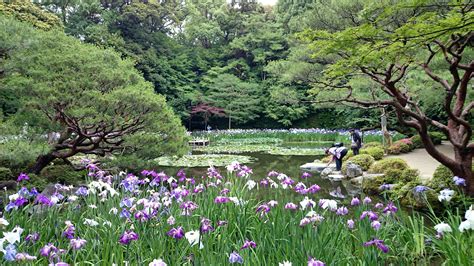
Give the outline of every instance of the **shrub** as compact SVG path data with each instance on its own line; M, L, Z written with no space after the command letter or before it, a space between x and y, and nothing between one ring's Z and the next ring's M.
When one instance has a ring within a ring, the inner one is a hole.
M414 149L414 145L411 139L407 138L403 138L405 139L402 139L396 142L397 143L401 143L407 145L409 149L407 152L408 152Z
M77 184L79 181L84 180L86 175L87 175L86 171L77 171L69 165L51 165L46 167L41 171L40 175L46 179L50 183L74 184Z
M432 188L436 190L441 190L445 188L452 188L456 187L452 179L453 175L452 171L447 168L447 167L443 165L439 165L436 169L433 175L433 178L430 180L429 185Z
M385 174L387 170L391 169L395 169L404 170L408 168L408 166L406 162L402 159L398 158L387 158L376 162L370 167L369 172L374 173L383 173Z
M394 143L396 144L392 144L389 148L388 146L387 152L392 155L397 155L401 153L401 148L399 143Z
M397 144L399 145L401 153L407 153L411 151L412 150L411 146L403 142L398 142Z
M24 184L29 189L33 188L34 186L38 191L42 191L50 182L44 177L33 174L28 174L28 175L30 178L30 180Z
M411 142L412 140L413 146L415 149L418 148L423 148L424 146L421 140L421 137L419 135L415 135L410 138Z
M402 176L403 172L403 170L401 169L387 169L384 173L384 183L390 184L394 184L399 182Z
M367 143L366 143L362 146L365 148L369 148L373 147L382 148L383 150L383 146L382 143L378 142L369 142Z
M360 154L355 156L354 156L347 161L349 161L360 166L366 172L375 161L374 157L368 154Z
M20 172L25 171L34 164L38 156L46 152L47 150L47 146L45 143L31 142L24 140L10 140L0 144L0 165L7 168L11 169L14 175L18 174Z
M439 132L429 132L429 135L432 141L435 145L437 145L441 144L443 139L445 139L445 135L443 133Z
M407 183L415 181L419 182L420 180L419 175L419 171L416 169L408 168L404 170L403 171L401 177L399 181L400 182Z
M343 157L343 161L346 161L351 158L354 157L353 151L351 150L349 150L347 154L345 154L347 155Z
M443 133L437 132L429 132L429 135L432 141L435 145L437 145L441 144L443 139L445 139L445 135ZM414 135L416 136L413 136L409 139L412 141L414 148L420 148L424 147L424 146L419 135Z
M5 181L14 179L14 177L11 170L9 168L1 167L0 168L0 181Z
M385 178L382 176L372 178L363 180L362 184L362 188L363 192L368 194L375 195L380 193L380 189L379 191L380 186L384 184L385 182Z
M361 149L361 154L367 154L371 156L376 160L380 160L382 159L384 155L384 151L383 148L375 147L371 147L367 148Z

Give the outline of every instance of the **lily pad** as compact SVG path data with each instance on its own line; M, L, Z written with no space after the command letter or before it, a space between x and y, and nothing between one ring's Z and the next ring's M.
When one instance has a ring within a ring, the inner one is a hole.
M273 155L284 155L299 156L313 156L324 155L325 153L323 149L314 149L294 148L274 147L271 148L271 149L266 152Z
M154 159L157 164L163 166L186 167L197 167L218 166L225 166L230 164L235 161L246 164L247 163L251 163L257 159L249 156L235 155L207 154L204 154L202 155L185 155L181 157L173 156L165 156Z
M267 145L220 145L214 146L210 146L201 147L197 147L193 150L195 150L207 153L232 153L236 154L241 153L261 152L265 152L268 151L274 147Z

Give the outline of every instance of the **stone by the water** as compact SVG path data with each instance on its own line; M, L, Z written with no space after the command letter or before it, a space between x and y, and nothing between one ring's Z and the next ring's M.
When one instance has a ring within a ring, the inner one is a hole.
M329 176L328 174L328 179L335 181L340 181L344 179L345 178L344 175L340 174L330 174Z
M351 162L348 162L347 165L346 170L347 168L345 175L349 178L353 178L364 175L363 174L363 171L361 167L358 165Z
M301 169L308 171L316 172L320 172L327 168L335 169L335 164L332 164L328 166L327 163L314 162L310 162L300 166Z

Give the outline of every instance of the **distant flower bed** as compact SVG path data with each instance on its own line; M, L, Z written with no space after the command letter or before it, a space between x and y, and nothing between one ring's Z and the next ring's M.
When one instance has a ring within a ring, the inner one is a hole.
M219 142L220 141L225 139L226 141L248 139L278 139L282 141L321 141L344 142L349 142L349 130L334 130L314 128L310 129L240 129L224 130L202 131L196 131L191 133L194 138L204 138ZM378 130L363 131L364 141L367 142L376 141L381 142L383 136L382 131ZM394 132L389 132L394 140L402 139L404 135ZM266 142L257 142L261 144Z
M421 216L415 213L410 216L400 211L396 204L363 196L337 200L318 197L320 187L309 173L303 173L299 178L272 171L265 177L252 178L253 170L237 161L226 166L226 175L211 166L202 178L189 177L182 169L174 176L151 170L144 170L138 175L124 173L114 176L92 164L87 165L89 182L81 187L56 185L43 194L34 189L23 187L14 194L7 195L4 215L0 220L0 227L4 237L0 239L3 255L3 266L14 261L37 265L114 265L226 265L230 264L267 265L405 265L439 263L445 261L455 265L470 265L474 258L474 253L455 249L472 247L474 223L474 211L472 206L461 216L456 212L447 211L441 219L431 214L432 225L425 225ZM21 185L31 181L27 174L21 174L16 181ZM266 190L265 198L255 199L259 190ZM453 197L443 191L439 197Z

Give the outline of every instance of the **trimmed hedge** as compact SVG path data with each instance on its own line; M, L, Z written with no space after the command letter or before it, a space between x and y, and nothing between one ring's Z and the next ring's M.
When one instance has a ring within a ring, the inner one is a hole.
M386 158L377 162L376 162L370 167L369 172L374 173L384 173L384 174L390 169L395 169L404 170L408 168L408 166L406 162L402 159L398 158Z
M368 154L360 154L358 155L351 157L353 158L348 159L348 162L351 162L360 166L366 172L375 161L374 157Z
M376 160L380 160L382 159L384 155L384 151L382 148L376 147L368 147L370 148L365 148L360 150L360 153L363 154L367 154L371 156Z

